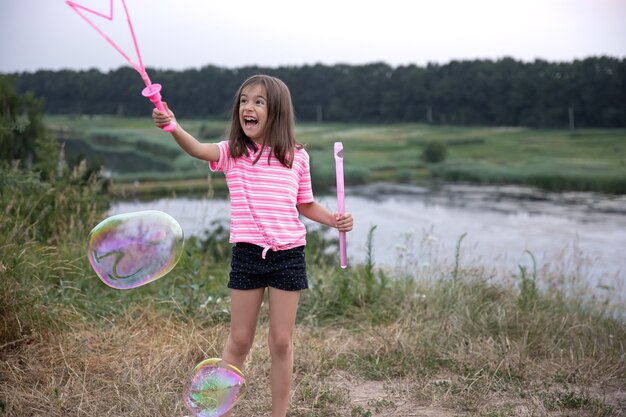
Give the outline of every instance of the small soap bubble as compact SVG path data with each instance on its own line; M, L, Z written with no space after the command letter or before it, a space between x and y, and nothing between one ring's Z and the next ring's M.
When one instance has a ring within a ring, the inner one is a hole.
M150 210L116 215L110 217L102 221L90 232L88 247L88 258L94 270L100 279L108 286L118 289L131 289L153 281L163 276L173 269L181 257L183 250L183 230L177 221L169 215L163 212Z
M218 417L223 415L228 412L242 395L245 384L245 380L241 371L234 366L226 363L218 358L212 358L199 363L192 372L186 384L184 397L185 403L190 411L197 417Z

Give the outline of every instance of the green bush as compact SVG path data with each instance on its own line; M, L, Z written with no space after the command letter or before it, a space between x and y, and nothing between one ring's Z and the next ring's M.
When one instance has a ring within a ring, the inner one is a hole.
M447 153L447 146L444 142L440 141L430 141L425 145L423 149L422 156L423 160L430 163L438 163L442 162L446 159Z

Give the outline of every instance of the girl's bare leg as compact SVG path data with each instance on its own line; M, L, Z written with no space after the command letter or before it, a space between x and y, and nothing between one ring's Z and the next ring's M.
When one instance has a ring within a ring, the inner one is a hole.
M272 361L271 368L272 412L272 417L285 417L289 405L291 381L293 368L293 343L292 338L300 294L296 291L285 291L269 287L269 313L270 317L269 346Z
M243 371L243 365L246 357L252 346L254 340L259 311L263 298L265 288L250 290L230 290L231 300L231 315L230 332L222 354L222 359L226 362L235 366ZM228 412L224 417L228 417L232 414Z

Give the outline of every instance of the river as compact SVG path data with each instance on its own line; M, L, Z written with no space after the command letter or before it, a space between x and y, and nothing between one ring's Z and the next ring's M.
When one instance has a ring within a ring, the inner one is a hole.
M566 281L578 290L586 286L595 293L622 304L626 298L626 196L612 196L593 193L552 193L526 187L510 186L477 186L445 184L429 187L375 184L346 190L346 208L355 218L355 228L348 236L349 263L365 262L368 232L375 226L373 237L373 254L376 267L397 269L417 277L443 273L451 270L456 261L456 248L460 241L459 268L483 268L486 275L512 281L520 272L519 264L532 274L534 257L539 279L550 280L539 284L554 284L558 281ZM178 220L186 234L198 235L210 228L215 221L228 222L230 208L226 199L169 198L150 201L119 201L113 204L110 215L152 209L167 212ZM336 197L319 195L316 200L334 212L336 206ZM314 227L313 223L306 221L307 227Z

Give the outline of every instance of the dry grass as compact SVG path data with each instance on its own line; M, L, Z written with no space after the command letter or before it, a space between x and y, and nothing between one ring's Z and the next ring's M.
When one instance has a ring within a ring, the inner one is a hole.
M386 325L355 325L349 329L330 325L314 327L299 325L296 330L296 357L291 417L333 416L424 416L480 415L487 416L540 415L580 415L599 416L624 415L626 364L598 354L596 358L579 358L575 347L541 359L528 358L524 342L477 338L464 340L460 346L443 348L438 358L424 358L430 354L417 339L435 337L428 324L406 327L406 319ZM182 402L183 385L190 369L204 358L218 356L227 333L227 324L205 326L198 320L182 320L151 307L134 307L114 321L103 318L97 322L78 320L68 325L66 330L33 333L26 339L0 349L0 398L4 403L4 416L182 416L188 414ZM255 344L247 362L247 393L236 409L235 416L268 416L270 412L269 369L270 365L266 339L268 325L262 317Z
M1 396L7 400L7 415L24 416L65 416L74 415L139 416L182 415L181 386L189 369L207 354L214 355L216 343L224 338L224 328L199 331L192 324L184 325L161 317L154 313L137 310L114 322L103 320L100 324L78 322L62 333L33 334L29 340L17 347L3 351Z

